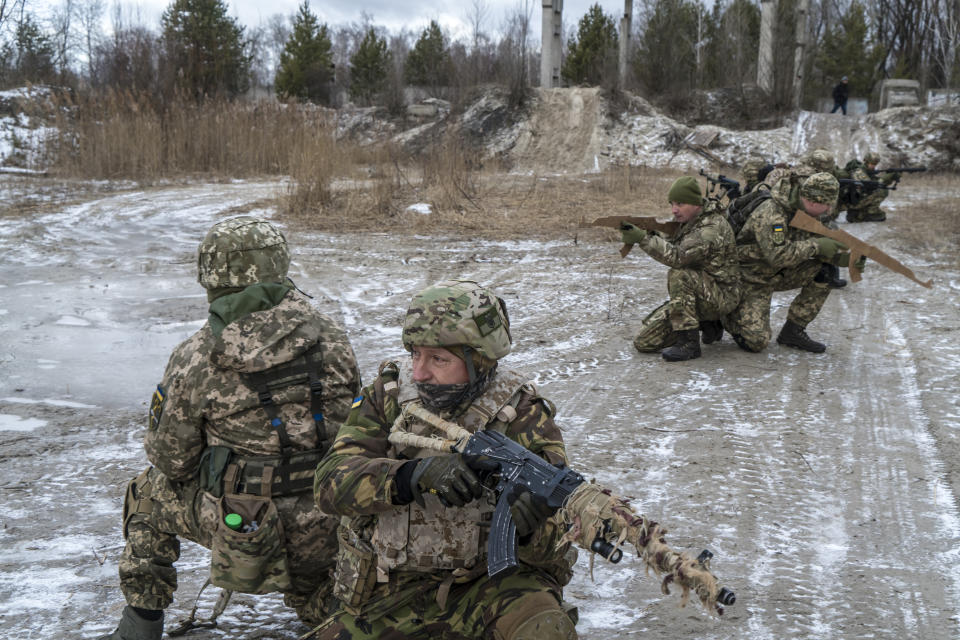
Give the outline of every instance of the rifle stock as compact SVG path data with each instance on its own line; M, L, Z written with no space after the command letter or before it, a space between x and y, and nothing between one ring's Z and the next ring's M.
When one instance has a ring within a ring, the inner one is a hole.
M620 230L621 225L625 223L633 224L639 228L649 231L658 231L667 235L673 235L681 225L674 221L662 222L651 216L605 216L589 221L585 218L580 220L579 228L606 227ZM621 257L626 257L632 249L633 244L624 244L620 250Z
M865 256L891 270L899 273L927 288L932 288L932 279L925 282L918 279L912 270L876 247L861 240L842 230L829 229L813 217L798 209L789 224L793 227L843 242L849 248L850 254L849 270L851 282L857 283L862 279L862 272L853 265L861 256Z

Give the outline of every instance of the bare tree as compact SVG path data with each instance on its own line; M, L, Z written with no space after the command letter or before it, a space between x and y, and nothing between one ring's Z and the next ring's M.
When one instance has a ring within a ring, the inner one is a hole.
M530 69L531 63L530 42L532 21L535 4L533 0L518 0L513 8L508 11L503 28L503 37L500 44L500 59L509 93L509 99L512 106L521 106L526 100L530 84Z
M935 68L945 87L956 87L960 80L960 24L960 0L943 0L936 17L935 28L932 40Z
M76 0L75 9L77 20L82 31L81 35L83 52L87 59L87 76L89 80L95 76L94 63L95 51L103 36L101 26L106 6L104 0Z

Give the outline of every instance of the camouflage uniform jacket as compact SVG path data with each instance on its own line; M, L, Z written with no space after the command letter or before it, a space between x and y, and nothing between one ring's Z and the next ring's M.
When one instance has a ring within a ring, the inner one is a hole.
M709 275L720 285L738 285L740 280L737 253L733 232L725 217L715 203L710 201L696 218L682 225L670 239L654 233L649 234L638 244L642 249L657 261L671 268L691 268L700 270Z
M386 439L406 402L418 402L416 388L410 378L409 359L402 364L385 361L375 382L364 389L326 457L317 468L314 495L321 512L350 517L368 516L366 532L377 552L378 581L387 581L389 572L400 571L413 575L483 567L492 501L482 498L460 508L444 508L434 496L425 495L425 508L414 503L394 505L396 473L406 460L438 453L413 449L398 450ZM567 463L561 433L552 418L553 406L538 395L535 388L515 372L499 369L488 387L466 412L452 420L472 432L488 427L499 431L554 464ZM569 580L572 563L565 555L567 548L555 548L562 532L549 520L518 553L520 561L549 570L561 584ZM424 425L408 425L411 431L420 435L430 432Z
M770 281L777 273L816 258L818 251L815 235L788 225L799 206L799 187L793 186L789 179L783 179L772 189L772 197L760 204L750 216L736 238L741 276L745 282L763 285Z
M159 417L153 417L145 439L145 447L149 461L172 480L185 480L195 475L205 447L219 445L228 447L241 456L279 455L281 451L279 437L244 374L262 371L297 358L317 343L321 343L322 367L320 374L326 433L318 434L310 409L309 387L305 384L295 384L277 390L274 399L295 451L311 450L332 439L349 412L351 401L361 383L353 351L345 333L333 320L318 311L294 292L290 292L273 308L248 314L227 325L220 336L216 338L208 324L176 348L171 356L158 390L164 397Z

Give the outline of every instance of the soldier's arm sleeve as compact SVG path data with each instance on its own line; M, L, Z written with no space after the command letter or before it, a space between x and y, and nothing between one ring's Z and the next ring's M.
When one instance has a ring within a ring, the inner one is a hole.
M786 218L782 216L763 216L757 223L755 230L756 241L762 256L769 265L778 268L792 267L814 258L818 252L818 246L815 240L811 238L789 241L790 231Z
M345 422L351 410L351 405L361 390L361 379L354 352L345 332L330 320L329 325L325 330L323 341L323 365L324 409L325 417L335 423L338 427Z
M382 380L378 379L374 384L363 389L329 451L319 464L315 472L314 495L317 506L322 512L332 515L354 516L381 512L393 508L394 478L403 461L387 457L390 446L387 439L392 422L384 412L383 408L387 395L383 388Z
M175 365L175 354L152 398L148 429L144 441L145 450L149 462L173 481L187 480L196 474L201 456L206 444L203 428L203 417L199 409L199 403L194 401L189 372Z
M706 229L698 229L682 238L678 244L662 237L648 234L639 245L646 253L659 262L671 268L679 268L695 266L702 263L710 251L712 238Z
M521 445L555 465L568 463L562 436L559 428L553 419L554 409L550 402L534 393L524 392L516 408L517 416L508 427L506 435Z

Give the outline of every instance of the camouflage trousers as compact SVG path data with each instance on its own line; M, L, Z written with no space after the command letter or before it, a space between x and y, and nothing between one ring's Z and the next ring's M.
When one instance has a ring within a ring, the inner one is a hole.
M800 292L793 300L788 311L787 319L804 328L818 315L830 292L829 284L814 281L823 264L816 260L808 260L793 268L782 270L766 283L762 284L744 282L741 302L735 310L723 319L724 328L733 335L741 336L745 345L753 351L761 351L767 346L771 338L770 315L772 294L776 291L785 291L799 288Z
M177 587L177 572L174 566L180 555L180 537L210 549L220 516L218 498L200 488L197 480L182 483L170 481L161 471L151 467L132 482L124 508L127 515L124 524L125 547L118 563L121 589L128 604L145 609L165 609L170 605ZM284 528L286 552L292 590L284 593L284 603L296 609L298 616L310 625L327 618L332 607L332 570L337 550L336 530L339 519L321 515L314 507L311 492L298 495L274 498Z
M399 639L470 640L488 639L511 640L524 622L537 617L551 622L537 628L534 636L522 636L542 640L576 640L575 623L577 614L565 611L562 605L561 588L547 573L522 565L517 571L504 577L490 578L484 573L476 580L460 585L454 584L443 607L437 601L439 581L426 577L403 585L392 594L386 585L379 585L361 615L356 616L340 610L321 625L313 638L317 640Z
M855 206L848 206L846 216L847 222L880 221L885 220L886 216L885 212L881 209L880 205L890 192L886 189L877 189L861 198Z
M718 320L736 307L740 299L740 286L721 285L710 275L698 270L690 269L670 269L668 273L668 285L669 301L656 308L645 318L637 335L634 340L634 347L641 352L657 352L676 343L678 331L697 329L701 321Z

